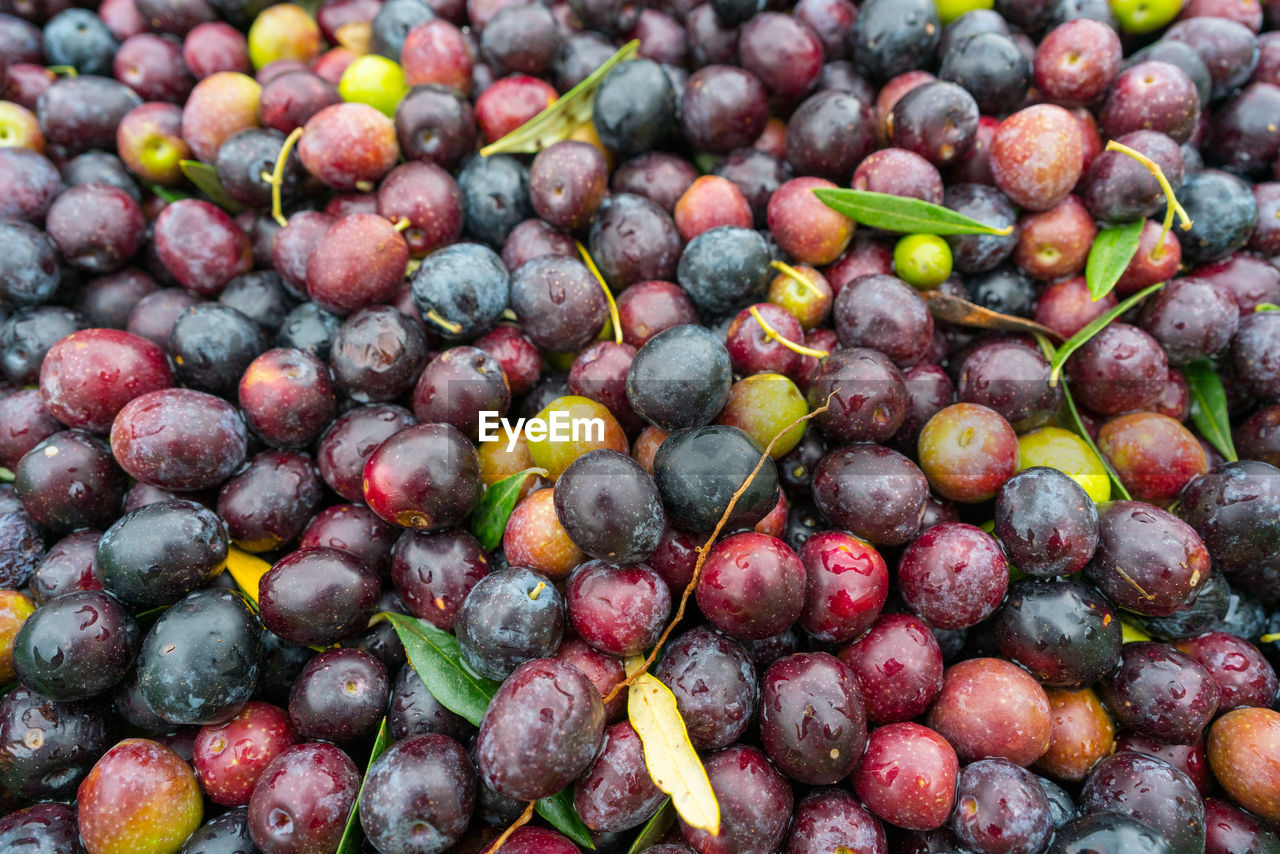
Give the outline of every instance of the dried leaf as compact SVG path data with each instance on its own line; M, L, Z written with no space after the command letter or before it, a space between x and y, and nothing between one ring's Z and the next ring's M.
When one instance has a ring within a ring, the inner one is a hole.
M978 328L1013 332L1044 336L1052 340L1062 340L1060 336L1052 330L1033 321L996 312L961 298L936 290L920 292L933 317L954 324Z
M677 708L675 697L668 687L648 673L639 675L629 687L628 712L630 722L642 741L646 765L656 787L670 796L675 809L688 825L718 835L720 827L720 810L705 769L689 739L686 726ZM632 670L641 661L636 658Z

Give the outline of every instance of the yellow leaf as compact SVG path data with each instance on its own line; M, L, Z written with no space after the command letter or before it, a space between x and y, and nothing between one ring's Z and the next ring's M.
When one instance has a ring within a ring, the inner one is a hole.
M684 721L678 711L674 695L663 683L646 673L639 676L629 687L628 713L630 722L642 741L647 768L656 787L670 796L677 812L688 825L718 835L720 830L720 810L705 769L689 739ZM628 662L630 671L643 660L638 658Z
M1153 638L1147 633L1138 627L1128 622L1121 620L1122 635L1122 639L1124 643L1142 641L1149 641Z
M239 587L252 602L256 608L258 601L258 593L260 580L273 565L234 546L230 546L228 553L226 567Z

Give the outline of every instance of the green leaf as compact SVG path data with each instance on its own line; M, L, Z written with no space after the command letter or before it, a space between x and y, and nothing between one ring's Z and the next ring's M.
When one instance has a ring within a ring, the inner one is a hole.
M983 234L1002 236L1012 233L1012 226L998 228L985 224L948 208L917 199L882 193L850 189L820 188L813 191L824 204L863 225L904 234L921 233L939 235Z
M675 822L676 814L669 798L662 805L658 810L645 824L626 854L637 854L647 848L657 844Z
M1055 385L1068 358L1077 350L1117 318L1151 294L1165 286L1166 282L1160 282L1134 294L1106 313L1096 318L1060 346L1051 364L1050 385Z
M1256 313L1280 311L1280 305L1268 302L1263 302L1255 305L1254 312Z
M0 482L11 482L15 480L15 476L13 472L6 468L0 467Z
M1206 359L1201 359L1182 366L1182 372L1188 383L1190 395L1190 414L1193 421L1204 437L1229 461L1235 462L1238 458L1231 434L1226 393L1222 382L1212 362Z
M1085 273L1091 297L1095 302L1110 293L1138 251L1141 233L1145 224L1144 219L1101 230L1096 236L1088 257Z
M533 467L509 476L489 486L486 490L479 504L472 513L470 527L473 534L487 551L491 551L501 543L507 522L519 499L520 492L530 474L535 474L545 476L549 473L545 469Z
M382 612L373 617L372 624L384 619L392 624L404 647L409 662L434 698L447 708L477 726L481 723L490 700L501 684L476 675L463 662L458 642L453 635L416 618L391 612ZM536 811L557 829L581 846L594 849L590 832L574 809L571 789L567 789L537 802Z
M170 203L181 200L191 198L190 194L177 189L171 188L148 182L144 182L146 187L149 192L165 201Z
M568 138L576 128L591 119L595 94L602 80L612 68L636 55L640 42L632 39L586 78L524 124L495 142L481 149L481 156L503 153L534 153L554 143Z
M1064 401L1071 419L1072 428L1086 444L1106 470L1113 486L1113 491L1126 500L1132 500L1132 497L1108 459L1103 455L1085 426L1070 391L1069 385L1064 382L1063 387Z
M574 806L571 788L566 788L555 794L537 801L535 811L562 833L578 845L594 850L595 846L589 829L578 815Z
M215 204L231 214L237 214L244 210L242 206L230 197L218 178L216 169L208 164L193 160L180 160L180 167L184 175Z
M358 817L358 810L361 796L370 770L379 757L385 752L390 742L386 718L384 717L379 727L361 783L347 820L342 838L335 854L358 854L363 836Z
M386 620L392 624L403 645L410 664L433 696L446 708L477 726L481 723L490 699L501 684L475 674L463 663L458 642L453 635L414 617L390 612L382 612L374 617L373 621Z

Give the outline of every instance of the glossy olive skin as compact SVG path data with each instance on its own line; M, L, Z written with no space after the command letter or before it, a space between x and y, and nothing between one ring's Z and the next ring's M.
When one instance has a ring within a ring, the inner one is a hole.
M360 823L368 839L380 850L441 851L456 843L467 829L475 803L475 768L462 746L444 735L424 735L396 742L371 767L363 785L359 807Z
M750 657L742 645L706 627L698 627L675 637L667 644L665 653L654 669L654 676L671 689L693 745L701 751L726 747L742 736L754 718L758 695L758 678Z
M1206 827L1206 854L1230 854L1236 851L1247 851L1253 854L1277 854L1280 850L1280 837L1259 818L1223 800L1215 798L1205 798Z
M596 832L615 832L628 830L647 820L663 802L665 796L654 784L645 763L642 742L630 723L624 721L613 725L606 730L600 754L585 775L579 780L574 789L574 806L586 825Z
M710 423L728 400L732 379L729 353L723 342L708 330L694 324L680 324L653 335L638 350L627 372L626 388L627 398L635 412L650 423L667 432Z
M464 742L475 729L466 720L445 708L430 692L412 667L407 664L402 667L392 683L390 704L387 711L388 734L394 739L400 740L422 735L439 734Z
M1195 531L1183 521L1154 506L1135 501L1117 500L1099 506L1099 542L1092 559L1085 569L1085 575L1120 607L1148 616L1169 616L1190 600L1195 591L1208 580L1210 568L1209 552Z
M84 849L80 845L75 808L59 803L41 803L12 812L0 819L0 849L20 854L83 854Z
M760 721L762 741L769 756L791 779L812 785L830 785L848 775L861 758L866 742L866 713L854 672L835 657L825 653L801 653L780 659L769 666L761 678Z
M143 609L173 602L210 580L218 571L227 557L229 540L225 526L215 513L196 503L184 500L169 500L146 505L127 514L111 526L99 541L95 558L96 572L104 587L131 607Z
M836 788L820 788L809 793L797 803L787 843L786 854L825 854L841 845L866 854L887 854L888 848L884 828L879 820L846 791Z
M248 825L247 807L239 807L228 811L205 822L184 844L181 854L240 854L251 852L253 844Z
M633 564L645 560L656 548L661 537L664 519L659 491L653 480L633 458L616 451L599 448L584 454L568 466L556 482L554 496L557 518L575 544L590 556L621 565Z
M498 793L519 800L533 800L554 794L583 773L596 756L603 740L604 711L600 695L588 678L573 666L554 659L536 659L521 666L504 682L492 699L481 725L476 744L477 763L483 783Z
M1126 854L1172 854L1172 850L1165 838L1145 824L1134 819L1110 813L1095 813L1072 819L1060 828L1045 854L1092 854L1099 851L1122 851Z
M77 785L97 759L113 743L107 705L99 702L57 702L19 685L0 697L0 783L9 791L21 797L36 800L72 797Z
M1101 695L1121 724L1151 737L1177 744L1193 742L1211 721L1220 703L1220 689L1209 673L1193 659L1166 644L1154 642L1131 642L1123 646L1119 667L1101 683Z
M340 841L346 820L356 799L361 777L351 759L339 748L325 743L313 742L293 746L280 753L265 769L249 803L248 818L251 836L257 846L265 851L297 852L334 850Z
M961 771L958 779L956 800L957 806L951 825L962 843L977 850L1006 852L1039 852L1051 836L1053 828L1048 798L1033 774L1007 760L987 759L971 763Z
M351 648L327 649L310 660L295 680L289 696L289 718L303 739L323 740L342 745L347 745L375 734L387 707L389 690L386 668L380 660L364 650Z
M1273 523L1280 511L1280 469L1261 461L1243 459L1238 462L1222 463L1187 485L1180 498L1177 514L1198 532L1216 563L1227 569L1246 567L1280 550L1280 527Z
M1164 761L1134 753L1118 753L1099 762L1085 783L1080 796L1079 805L1083 813L1108 812L1131 817L1155 829L1168 841L1171 854L1192 854L1203 850L1205 838L1205 815L1203 801L1189 777Z
M38 609L22 624L13 642L14 665L21 683L45 696L60 701L82 700L102 693L121 681L138 652L141 634L138 625L117 599L104 591L78 591L54 598Z
M258 678L260 654L260 625L242 593L224 589L208 589L190 594L159 618L144 638L138 660L138 681L147 702L158 715L172 723L188 725L218 723L233 715L252 695Z
M812 473L812 492L817 507L830 522L878 546L901 545L916 536L929 494L928 480L918 466L906 456L883 446L862 443L833 449L820 459Z
M674 525L695 534L712 531L723 515L734 492L738 490L760 461L762 450L755 441L738 428L720 425L681 430L669 436L659 448L654 460L654 478L668 515ZM766 458L751 483L738 499L725 525L726 530L750 527L773 510L777 502L777 470L772 458Z
M1043 685L1055 687L1084 687L1107 675L1119 660L1122 641L1119 617L1106 599L1090 587L1076 580L1025 579L1012 585L1006 600L994 617L994 633L1001 653L1030 670Z
M259 604L264 626L284 639L302 645L334 643L364 628L372 615L381 589L379 577L356 557L340 550L327 548L298 549L276 563L259 581Z
M996 496L994 535L1000 540L1013 565L1029 575L1047 577L1071 574L1082 569L1092 556L1098 540L1098 513L1093 501L1075 481L1056 469L1036 466L1020 472L1003 484Z
M775 769L762 752L753 747L737 745L724 750L708 759L705 764L708 777L721 808L721 834L715 838L707 831L693 828L681 819L680 824L682 837L694 850L708 854L766 854L775 850L782 841L793 805L793 793L785 777Z
M560 642L565 627L564 598L547 577L524 567L510 567L489 573L467 594L455 623L455 630L465 663L483 676L496 680L506 679L521 665L528 661L552 655Z

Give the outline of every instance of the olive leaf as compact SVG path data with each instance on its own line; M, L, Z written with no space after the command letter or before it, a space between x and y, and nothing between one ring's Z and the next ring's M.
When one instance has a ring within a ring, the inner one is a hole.
M1263 302L1258 304L1254 308L1254 312L1257 313L1280 311L1280 305L1268 302Z
M1206 359L1201 359L1182 366L1182 372L1187 381L1190 394L1190 416L1203 436L1229 461L1235 462L1238 458L1231 434L1226 393L1223 384L1212 363Z
M568 138L575 129L591 119L595 94L601 82L611 69L621 62L631 59L638 53L640 42L632 39L586 78L524 124L479 151L481 156L503 153L535 153L554 143Z
M11 482L15 480L15 476L13 472L6 468L0 467L0 482Z
M491 551L502 542L506 524L520 497L520 493L529 475L547 476L547 469L531 467L502 479L487 488L471 517L470 526L471 531L486 551Z
M672 802L668 798L645 824L628 850L627 854L636 854L652 846L656 845L675 822L676 815Z
M1111 292L1139 250L1141 232L1145 224L1145 219L1132 222L1099 231L1090 250L1085 269L1086 280L1092 300L1098 301Z
M184 175L215 204L231 214L239 214L244 207L232 199L223 186L214 167L202 162L193 160L181 160L179 165Z
M648 673L640 673L630 685L628 696L628 715L630 723L641 739L646 765L655 787L670 796L675 810L688 825L718 836L720 828L720 809L705 769L689 739L686 726L678 710L675 697L668 687ZM628 662L628 669L634 671L642 660L638 657Z
M453 635L416 618L392 612L376 614L370 624L385 620L391 623L403 645L409 662L434 698L448 709L476 726L480 725L490 700L501 684L473 673L463 662L458 642ZM595 849L589 830L575 811L570 790L566 789L537 802L536 809L539 815L579 845Z
M448 709L479 727L491 698L500 684L475 674L463 663L459 645L454 636L420 619L392 612L381 612L374 617L370 624L385 620L391 623L403 645L410 664L433 696Z
M939 235L981 234L1002 236L1012 233L1012 226L999 228L980 222L951 209L921 200L891 194L840 188L820 188L813 191L824 204L863 225L904 234L921 233Z
M272 564L256 556L243 551L235 546L229 546L226 569L256 611L258 607L259 587L262 577L272 568Z
M959 297L936 290L920 292L933 318L954 324L978 328L1014 332L1043 336L1051 340L1062 338L1057 333L1047 327L1025 318L999 313Z
M170 203L185 199L191 198L190 194L173 188L159 185L154 183L144 182L144 185L149 192L165 201Z
M1139 303L1151 294L1165 286L1165 281L1152 285L1134 294L1106 313L1096 318L1061 345L1051 363L1050 386L1056 386L1066 360L1077 350L1117 318Z
M535 809L538 814L578 845L591 849L596 848L589 829L578 815L573 804L572 792L569 787L555 794L537 801Z
M359 804L368 777L368 773L390 744L387 721L384 716L377 732L356 798L352 805L341 840L335 854L358 854L363 836L358 817Z

